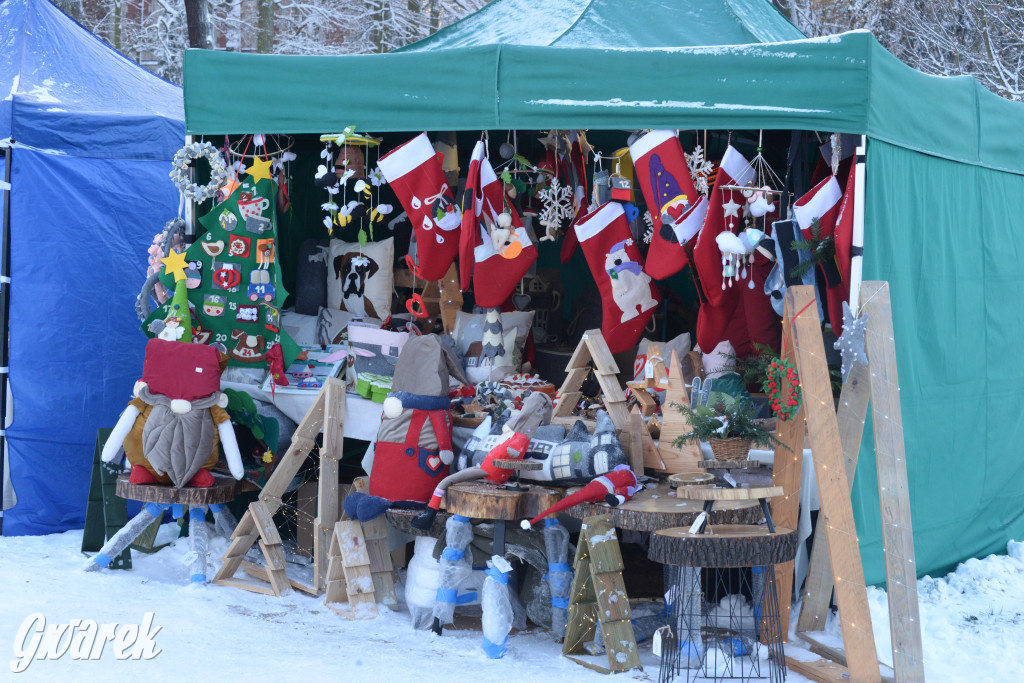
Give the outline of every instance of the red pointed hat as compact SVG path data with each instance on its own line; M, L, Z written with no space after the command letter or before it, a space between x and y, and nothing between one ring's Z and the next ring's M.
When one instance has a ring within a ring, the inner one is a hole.
M524 529L529 529L540 520L550 515L556 514L583 502L603 502L608 494L619 495L626 501L635 493L638 487L637 477L627 465L620 465L611 471L594 479L581 489L567 496L532 519L522 521L520 526Z

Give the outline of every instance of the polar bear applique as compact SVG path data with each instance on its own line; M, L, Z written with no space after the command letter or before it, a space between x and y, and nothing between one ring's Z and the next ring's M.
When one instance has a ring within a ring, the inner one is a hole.
M605 269L611 281L613 299L622 312L621 322L625 322L656 306L658 302L651 295L651 278L643 270L641 264L630 259L626 252L626 247L632 245L633 239L627 239L617 243L610 249L605 258Z

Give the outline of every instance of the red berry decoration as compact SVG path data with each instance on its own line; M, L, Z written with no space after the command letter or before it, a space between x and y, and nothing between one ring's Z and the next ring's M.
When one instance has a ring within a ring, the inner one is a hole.
M796 369L792 363L786 360L779 359L771 362L762 385L763 390L768 394L769 403L778 419L785 422L794 418L801 404L801 391ZM788 390L788 396L783 393L784 388Z

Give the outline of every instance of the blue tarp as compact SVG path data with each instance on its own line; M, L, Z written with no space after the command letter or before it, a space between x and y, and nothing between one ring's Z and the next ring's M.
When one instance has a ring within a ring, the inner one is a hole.
M13 397L13 421L7 429L10 471L18 503L4 514L3 535L50 533L83 526L96 429L114 424L141 372L145 340L134 312L134 296L145 278L146 246L178 210L178 193L167 178L171 159L184 140L182 91L117 53L46 0L2 0L0 9L0 137L13 147L10 215L11 279L9 375Z

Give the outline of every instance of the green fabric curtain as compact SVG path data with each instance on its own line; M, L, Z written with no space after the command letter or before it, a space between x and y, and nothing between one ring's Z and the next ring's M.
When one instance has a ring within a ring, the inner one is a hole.
M1024 233L1024 217L1014 199L1024 196L1024 177L943 160L872 139L868 145L864 279L890 282L918 575L941 575L965 559L1005 551L1007 540L1024 538L1024 459L1019 457L1024 439L1024 411L1019 407L1024 368L1019 356L1024 333L1024 270L1024 249L1016 238ZM871 584L885 581L872 430L865 431L854 489L854 501L866 580Z

